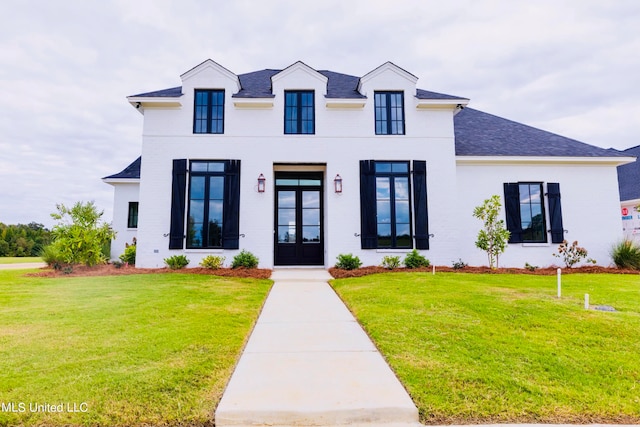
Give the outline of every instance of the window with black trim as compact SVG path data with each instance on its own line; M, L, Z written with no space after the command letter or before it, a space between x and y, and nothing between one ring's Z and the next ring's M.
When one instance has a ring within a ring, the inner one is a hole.
M224 90L206 90L196 89L194 96L194 118L193 133L224 134Z
M521 224L523 242L529 242L546 243L547 239L543 192L542 187L542 183L518 183Z
M187 233L187 248L217 248L222 247L222 231L224 215L225 162L221 161L192 161L190 168Z
M129 202L128 207L128 213L127 228L137 228L138 224L138 212L139 202Z
M315 134L315 128L314 91L285 91L284 134Z
M375 133L378 135L405 135L405 129L404 106L403 92L374 92L375 124Z
M409 162L375 162L376 214L377 248L412 248L410 195Z

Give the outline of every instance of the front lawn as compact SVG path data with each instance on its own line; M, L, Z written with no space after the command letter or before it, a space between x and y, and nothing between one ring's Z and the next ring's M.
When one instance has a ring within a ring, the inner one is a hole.
M421 421L432 424L526 422L547 423L640 423L640 275L576 274L563 276L563 299L556 299L556 277L500 274L428 273L390 273L357 278L335 280L331 283L370 335L409 392L420 411ZM619 312L584 311L584 293L589 293L591 304L613 305Z
M23 276L24 272L0 270L0 425L98 425L102 426L183 425L211 425L215 408L272 283L267 280L224 278L179 273L120 276L43 278Z

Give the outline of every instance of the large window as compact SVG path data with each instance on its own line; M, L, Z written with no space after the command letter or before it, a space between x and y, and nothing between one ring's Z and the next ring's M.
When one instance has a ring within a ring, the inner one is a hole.
M374 96L375 118L375 131L377 135L401 135L405 134L404 112L403 92L375 92Z
M199 133L220 134L224 133L224 90L195 90L194 111L194 118L193 133Z
M315 134L314 113L314 91L285 91L285 106L284 129L284 134Z
M225 163L213 161L191 161L191 167L189 191L187 248L217 248L222 247L222 231L224 215L224 205Z
M128 213L127 228L137 228L138 224L138 212L139 202L129 202L128 209Z
M518 187L519 191L521 226L523 234L523 242L547 242L543 198L542 183L519 183Z
M548 243L547 233L551 233L551 243L559 243L563 241L565 232L563 224L559 183L546 183L547 193L544 192L544 186L542 182L517 182L517 183L504 183L506 224L510 234L509 243ZM547 208L550 226L547 230ZM545 197L547 195L548 207L545 206Z
M376 213L377 244L378 248L412 248L411 227L410 202L409 167L408 162L375 162Z

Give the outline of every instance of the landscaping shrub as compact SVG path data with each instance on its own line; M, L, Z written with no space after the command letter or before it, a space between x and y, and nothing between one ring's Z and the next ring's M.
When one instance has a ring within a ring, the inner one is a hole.
M410 269L424 267L430 267L430 262L415 249L407 254L404 260L405 266Z
M464 268L468 266L468 264L464 262L459 258L459 260L458 261L454 261L452 262L452 266L454 270L459 270Z
M136 257L136 246L137 245L133 244L132 245L128 245L125 249L124 253L119 256L120 260L124 263L131 265L135 265Z
M336 257L338 261L335 265L335 267L340 269L347 270L353 270L359 268L362 264L361 260L356 256L355 256L350 253L348 254L341 254Z
M191 262L187 259L185 255L175 255L168 258L165 258L164 261L169 268L174 270L177 269L181 269L185 267Z
M527 261L525 264L525 269L527 269L529 271L533 272L540 267L537 267L539 266L529 264Z
M250 252L245 250L243 250L233 258L232 264L232 268L244 267L245 268L256 268L259 263L259 258Z
M564 263L567 268L570 268L574 265L581 261L589 255L586 249L578 246L578 242L574 241L570 246L567 241L563 239L563 242L559 245L558 249L558 253L553 255L558 258L562 258ZM596 261L587 257L586 262L595 264Z
M55 245L51 244L41 248L40 256L47 265L57 270L61 269L64 264L66 263L62 254Z
M84 264L88 266L105 263L107 259L104 252L110 241L115 237L115 233L107 223L102 222L103 211L98 211L93 202L83 203L78 201L73 207L69 208L62 204L56 205L58 212L50 215L59 222L52 230L53 241L52 245L60 254L66 264Z
M610 253L615 265L619 268L640 270L640 246L631 240L625 239L614 245Z
M400 256L384 256L382 260L382 267L386 268L387 269L394 269L399 267L401 263L401 261Z
M216 270L222 267L226 257L220 256L207 255L200 263L200 266L205 268L212 269Z

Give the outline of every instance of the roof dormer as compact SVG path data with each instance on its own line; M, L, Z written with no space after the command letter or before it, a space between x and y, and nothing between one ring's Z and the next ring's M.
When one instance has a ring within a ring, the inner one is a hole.
M328 78L324 75L300 61L299 61L286 68L271 77L272 91L274 95L285 90L289 90L306 89L315 90L317 94L323 96L327 94L327 90Z
M207 60L181 75L183 92L196 88L217 88L227 90L230 94L237 93L241 88L240 81L237 75L209 58Z
M415 95L416 91L416 85L418 78L412 74L401 68L391 62L387 62L361 77L358 84L358 90L362 95L367 96L375 90L384 90L405 91L409 95Z

